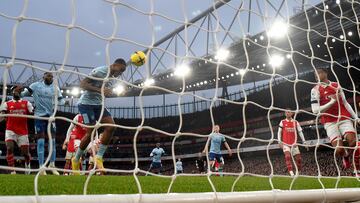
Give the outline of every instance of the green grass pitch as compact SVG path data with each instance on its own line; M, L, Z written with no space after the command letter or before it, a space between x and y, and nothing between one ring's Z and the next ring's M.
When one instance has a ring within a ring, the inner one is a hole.
M88 189L88 194L130 194L139 193L133 176L93 176L90 181ZM86 176L52 176L48 175L39 177L39 194L44 195L77 194L82 194ZM0 175L0 195L34 195L34 175ZM205 192L212 192L211 187L206 177L177 177L173 185L171 192L178 193ZM143 193L166 193L168 189L171 179L158 177L144 176L138 176L142 187ZM267 178L245 176L240 179L235 188L236 191L247 191L268 190L272 189ZM217 191L222 192L229 192L234 181L235 177L228 176L224 177L216 177L211 177ZM304 178L302 177L297 179L293 186L293 189L320 189L321 185L316 178ZM292 178L274 177L273 182L275 188L285 190L289 189ZM360 187L360 182L354 178L341 178L340 182L338 186L341 188ZM336 179L323 178L322 181L326 188L335 188Z

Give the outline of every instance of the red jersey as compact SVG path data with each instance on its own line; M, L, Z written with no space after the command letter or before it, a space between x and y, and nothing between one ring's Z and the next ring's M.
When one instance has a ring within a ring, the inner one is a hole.
M321 123L323 124L331 122L338 122L339 119L339 121L348 119L352 117L349 111L345 107L343 99L341 95L339 95L340 98L328 109L321 116ZM317 85L312 89L311 96L311 101L314 102L319 102L319 105L322 106L326 104L331 101L330 95L336 95L337 91L338 88L342 88L335 82L330 82L330 84L328 85ZM325 115L328 114L330 115Z
M66 139L69 139L68 148L67 146L67 151L71 152L75 152L76 149L75 144L75 140L81 140L86 134L86 128L79 125L76 125L72 123L70 127L69 128L70 132L68 131L70 137ZM78 123L83 124L83 119L82 115L78 114L78 116L77 114L73 120L73 121Z
M33 107L31 103L25 100L11 100L9 101L4 103L2 107L1 106L1 111L5 111L9 114L28 115L33 112ZM27 118L21 117L13 117L9 116L7 117L6 130L12 131L16 134L21 135L28 135L28 133Z
M301 131L301 128L299 124L296 120L292 119L291 120L285 119L284 119L280 121L279 127L281 130L281 142L286 143L284 144L292 145L296 143L297 141L297 131Z

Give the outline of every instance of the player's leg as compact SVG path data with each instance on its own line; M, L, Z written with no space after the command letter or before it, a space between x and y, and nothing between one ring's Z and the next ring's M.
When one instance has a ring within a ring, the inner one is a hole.
M89 144L91 140L91 136L94 128L87 128L87 130L86 134L82 139L80 145L76 151L75 155L76 156L71 159L72 164L72 169L75 170L80 170L80 159L85 152L87 147ZM94 105L86 105L78 104L78 109L80 113L83 117L83 120L84 124L89 125L94 125L96 122L95 114L94 110L96 106ZM73 172L74 175L80 175L80 173L78 172Z
M50 159L49 168L52 168L51 172L55 175L60 175L58 171L57 172L55 164L56 158L56 140L53 136L51 140L49 140L48 146L48 150L50 154ZM47 123L47 125L50 125L52 135L54 135L56 134L56 130L55 123ZM52 144L52 150L50 153L50 141ZM46 127L47 129L47 126ZM47 130L46 131L47 133Z
M294 175L292 164L292 159L290 150L291 150L289 146L285 145L284 144L283 149L285 159L285 163L289 173L291 176L295 176Z
M151 172L152 168L153 170L153 163L154 163L153 161L150 165L148 170L147 171L146 176L148 176L148 173Z
M66 150L65 163L64 169L66 170L70 170L71 168L71 159L73 158L74 154L74 153L67 151ZM69 174L68 172L64 172L64 175L69 175Z
M37 139L37 154L38 158L39 168L43 166L44 162L44 155L45 151L44 147L45 145L45 139L46 123L48 122L41 120L35 120L35 132ZM45 170L44 172L46 173Z
M355 128L354 129L353 122L350 120L345 120L339 123L339 130L342 135L344 135L344 137L348 144L348 147L352 147L350 148L345 150L345 154L343 160L343 164L345 168L349 168L351 167L351 163L350 159L353 155L354 149L356 145L357 140Z
M25 162L25 168L29 170L25 171L25 174L29 175L30 173L31 165L30 167L31 156L29 150L29 142L28 135L23 135L21 136L17 136L17 141L18 145L20 148L21 153L24 158Z
M220 153L217 158L219 164L218 171L221 177L223 176L224 161L224 159L222 155Z
M295 162L297 169L297 170L299 173L302 169L302 159L300 151L298 147L299 146L294 146L292 150L292 153L295 158Z
M209 156L209 163L210 171L214 172L215 168L214 169L215 165L215 161L216 157L215 153L211 153L210 151Z
M115 127L111 126L105 126L104 128L104 132L102 133L101 142L100 142L98 151L95 156L95 163L97 168L101 170L104 169L103 162L103 156L105 153L108 145L112 137L115 130ZM107 124L114 125L115 123L111 115L106 108L104 108L103 115L101 122L103 124ZM101 109L98 110L94 112L97 114L99 115L96 117L101 117L99 116Z
M14 154L14 150L15 142L16 138L14 136L16 135L11 131L6 130L5 135L5 140L7 152L6 157L7 162L9 167L15 167ZM12 169L11 174L16 174L15 170L13 170Z
M357 147L354 152L354 165L355 163L354 170L355 168L354 172L354 175L358 177L360 176L360 142L357 142Z

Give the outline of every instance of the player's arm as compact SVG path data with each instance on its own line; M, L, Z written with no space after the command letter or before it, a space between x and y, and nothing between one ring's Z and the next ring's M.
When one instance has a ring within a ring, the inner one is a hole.
M31 102L28 101L27 103L27 107L29 114L32 114L34 109L33 104L32 106Z
M6 114L8 109L7 108L7 104L5 101L0 107L0 114ZM1 123L4 119L5 121L5 116L0 116L0 121Z
M202 153L206 153L208 149L208 146L211 140L211 136L209 134L209 136L206 143L204 148L202 152Z
M70 125L67 131L66 138L64 142L62 147L64 151L67 147L67 145L69 141L71 134L72 130L74 129L75 125L74 123L70 123ZM74 122L78 122L78 114L73 120Z
M150 157L152 157L157 154L154 152L154 148L150 154Z
M283 148L282 139L282 131L283 127L282 122L281 120L278 128L278 130L277 137L280 148Z
M102 92L101 88L100 88L93 86L91 82L94 80L92 79L87 77L82 80L81 80L80 84L80 88L82 88L84 90L93 92L102 93ZM98 70L94 69L90 74L90 76L94 77L99 78L101 77L100 72ZM112 94L112 90L108 88L104 88L104 95L107 96L111 96Z
M232 151L226 140L225 141L225 138L223 142L227 150L228 150L229 156L232 156Z
M344 93L342 89L340 91L340 96L343 101L343 103L348 112L351 114L352 118L358 121L359 122L360 122L360 120L358 120L358 116L357 115L351 106L347 101Z
M297 131L301 139L303 144L306 144L306 141L304 136L303 131L299 123L299 122L296 121L296 125ZM307 150L308 151L309 150L308 146L305 146L305 147Z
M325 112L327 110L333 105L336 103L336 98L332 97L331 98L330 102L327 103L321 106L320 107L319 98L320 98L318 90L317 91L314 87L311 91L311 106L312 112L316 114Z
M33 92L36 88L36 83L32 83L29 87L25 87L25 88L22 86L21 85L16 87L16 89L20 89L19 90L23 89L20 94L21 97L31 96L33 93Z

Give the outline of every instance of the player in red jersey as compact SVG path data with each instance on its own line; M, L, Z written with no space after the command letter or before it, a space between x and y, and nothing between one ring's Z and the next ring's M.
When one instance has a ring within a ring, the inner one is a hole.
M66 138L62 146L63 150L67 150L66 154L65 159L66 160L64 169L71 169L71 160L75 155L75 153L80 143L82 138L86 135L86 132L87 128L76 124L76 123L83 124L83 118L81 114L77 114L74 118L68 129ZM67 171L66 173L65 171L64 175L68 175Z
M292 118L293 116L293 112L291 112L289 108L285 113L286 118L280 121L278 132L278 140L280 148L282 148L285 156L285 161L288 171L291 176L295 176L294 175L292 164L292 156L296 157L295 158L295 161L298 171L301 171L301 156L300 151L296 143L297 143L297 135L299 135L304 145L305 143L305 139L300 125L297 121Z
M336 155L343 158L343 162L344 168L350 168L351 166L350 158L352 154L353 150L347 150L343 148L343 138L347 141L349 147L355 147L357 139L356 136L353 119L357 122L359 122L358 117L346 99L342 89L338 83L329 81L328 78L328 70L325 68L316 68L316 77L319 84L314 87L311 91L311 104L312 112L316 114L320 114L321 119L321 123L323 124L327 134L333 147L336 147L335 151Z
M31 156L29 152L29 142L28 135L27 118L23 117L15 117L7 116L6 122L6 126L5 139L7 151L6 159L9 167L15 167L14 156L14 148L15 142L20 148L21 154L25 157L25 168L30 170L30 162ZM19 91L13 87L11 90L13 97L13 99L4 103L0 108L2 113L22 115L30 115L33 111L33 107L31 103L25 100L22 100L20 96L20 91ZM16 171L12 171L11 174L16 174ZM26 171L25 174L30 174L30 171ZM4 117L0 117L0 121L2 121Z

